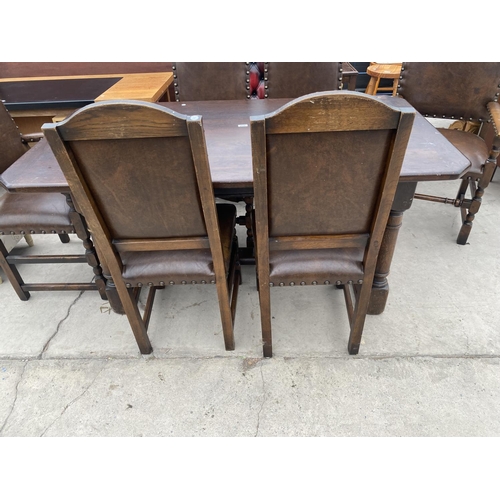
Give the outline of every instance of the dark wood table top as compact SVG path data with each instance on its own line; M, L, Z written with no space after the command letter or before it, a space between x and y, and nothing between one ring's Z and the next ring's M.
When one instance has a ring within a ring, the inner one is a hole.
M31 109L40 109L79 108L92 103L102 94L119 81L121 77L113 78L97 78L34 80L18 81L0 81L0 99L4 100L4 105L10 112Z
M254 100L228 101L172 102L159 104L186 115L202 115L214 188L225 190L251 189L253 184L250 133L250 116L272 112L291 99L256 99ZM402 169L400 181L411 182L458 179L469 167L469 161L424 118L417 114ZM2 185L11 192L61 192L68 191L68 185L46 141L42 140L3 173L1 180ZM379 99L389 102L408 104L399 97L386 96Z

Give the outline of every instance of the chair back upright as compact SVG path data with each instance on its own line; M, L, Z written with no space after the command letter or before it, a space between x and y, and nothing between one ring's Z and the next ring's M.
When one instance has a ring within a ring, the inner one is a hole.
M177 62L172 65L174 76L174 89L176 101L234 100L247 99L247 94L248 64L243 62Z
M254 184L258 246L263 245L267 255L273 248L279 250L298 250L320 248L366 247L365 266L369 259L372 265L379 248L399 179L399 175L414 116L413 108L400 108L387 105L373 97L349 91L336 91L311 94L295 100L269 115L251 118L252 143L254 159Z
M491 119L486 106L489 102L498 100L498 94L500 90L500 63L496 62L481 63L461 62L405 62L402 66L398 94L409 102L418 111L424 116L460 120L485 121Z
M18 159L29 149L29 146L22 141L20 132L12 118L2 102L0 100L0 175Z
M342 89L342 62L270 62L265 64L264 71L266 82L266 86L265 97L274 98L296 98L308 94L316 92L338 90Z
M217 237L218 228L216 210L201 120L200 116L189 117L166 109L156 104L132 101L111 101L89 105L58 124L44 124L43 130L68 181L71 191L103 253L114 279L120 281L121 266L119 254L124 251L184 250L206 248L212 248L213 259L222 264L222 249ZM112 259L119 266L112 269Z

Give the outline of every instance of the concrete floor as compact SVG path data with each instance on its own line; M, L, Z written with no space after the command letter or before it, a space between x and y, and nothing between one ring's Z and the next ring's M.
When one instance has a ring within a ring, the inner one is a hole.
M235 327L236 351L224 351L215 286L170 287L158 292L149 331L154 354L141 357L125 316L115 315L96 292L33 292L30 301L21 303L6 280L0 287L0 436L500 436L500 177L487 189L467 246L455 245L460 223L459 209L417 200L405 215L389 279L391 291L385 313L367 318L360 355L347 355L348 324L342 292L332 287L301 287L272 289L274 359L261 359L259 308L254 267L244 266ZM84 264L72 266L25 266L20 269L26 281L46 281L50 270L62 280L90 280L93 272ZM56 236L36 236L32 250L20 241L16 251L29 252L79 251L78 239L62 246ZM454 197L458 182L421 183L418 192Z

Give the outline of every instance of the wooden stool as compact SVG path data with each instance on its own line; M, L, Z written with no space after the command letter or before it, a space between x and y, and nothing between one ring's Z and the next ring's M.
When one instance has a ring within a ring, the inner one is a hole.
M365 93L375 96L378 91L388 91L392 90L392 95L396 95L399 76L401 71L402 63L388 63L384 64L372 63L367 69L367 74L371 77L367 87ZM379 87L380 81L382 79L393 79L393 87Z

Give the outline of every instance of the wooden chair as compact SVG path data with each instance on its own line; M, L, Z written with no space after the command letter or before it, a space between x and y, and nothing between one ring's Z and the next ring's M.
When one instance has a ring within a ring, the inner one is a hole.
M422 114L427 117L461 120L484 123L490 121L493 125L494 136L491 149L481 136L455 129L439 129L442 134L470 160L472 168L463 176L455 199L417 194L413 198L429 201L450 204L461 209L462 225L457 238L457 244L466 245L476 215L480 207L484 193L492 178L495 168L500 146L500 105L498 101L500 86L500 63L413 63L403 63L398 94L404 98ZM468 188L470 195L466 197Z
M171 64L174 75L174 91L176 101L232 100L243 99L247 98L249 82L249 63L239 62L179 62Z
M412 109L386 105L373 96L347 91L336 91L311 94L294 100L272 113L251 118L251 131L254 179L257 277L260 301L264 357L272 357L270 286L336 285L343 288L351 327L348 348L349 354L357 354L367 311L378 253L399 179L399 175L415 114Z
M342 88L343 84L342 79L342 62L269 62L264 64L264 98L294 98L314 92L338 90Z
M155 104L133 101L109 101L87 106L58 124L45 124L42 129L66 177L74 197L86 219L94 239L112 277L141 353L148 354L152 349L147 330L156 290L167 285L216 284L226 350L234 350L233 326L238 288L241 278L237 256L238 247L235 231L235 206L228 204L215 205L201 116L188 117ZM137 304L137 291L144 286L150 287L145 312L142 319Z
M29 300L31 291L99 290L102 298L106 301L105 285L100 266L89 234L79 214L75 211L71 196L58 193L5 193L0 199L0 235L24 235L29 241L32 234L57 234L62 243L69 243L69 233L76 233L83 242L86 252L78 255L26 255L10 253L0 238L0 265L21 300ZM16 264L48 264L77 263L88 262L94 270L95 282L79 283L24 283ZM0 175L13 163L24 154L30 154L28 142L40 140L43 136L41 133L22 136L4 105L0 101Z
M402 64L400 63L371 63L366 70L368 75L370 76L370 80L366 89L365 92L370 95L375 95L381 91L391 91L393 96L397 95L397 90ZM380 83L383 79L393 80L393 85L390 87L379 87Z

